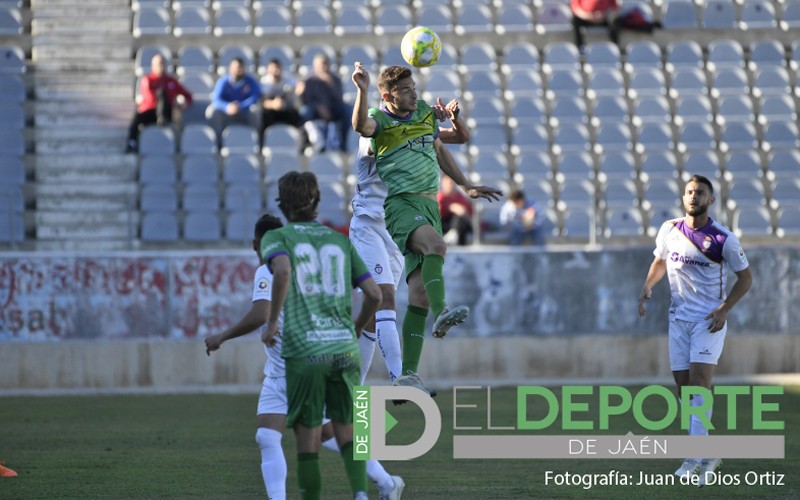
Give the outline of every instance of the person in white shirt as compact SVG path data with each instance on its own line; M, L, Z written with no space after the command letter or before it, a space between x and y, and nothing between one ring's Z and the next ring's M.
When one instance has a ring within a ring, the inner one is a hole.
M732 308L746 293L752 285L752 276L747 259L739 241L733 233L709 217L708 208L714 202L713 185L706 177L695 175L686 184L682 200L686 217L666 221L658 232L653 260L639 297L639 316L646 316L646 302L652 297L652 288L667 274L671 292L671 305L669 311L669 352L671 369L679 392L683 386L699 386L710 389L713 372L722 351L727 329L727 315ZM700 485L705 484L706 472L713 472L721 463L720 459L688 458L674 474L681 476L698 474ZM689 435L707 435L708 431L696 415L691 415ZM726 297L727 275L730 269L738 278ZM692 395L691 406L703 406L704 402L702 395ZM709 420L712 412L710 408L707 413Z

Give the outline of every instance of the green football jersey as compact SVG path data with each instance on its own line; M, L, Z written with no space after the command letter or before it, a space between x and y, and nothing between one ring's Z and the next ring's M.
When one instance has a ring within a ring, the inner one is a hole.
M388 188L388 196L406 193L415 193L434 194L438 192L439 167L437 155L433 143L439 136L438 122L430 106L424 100L417 100L417 110L404 117L395 116L384 107L380 109L374 108L369 109L369 115L376 120L378 126L372 138L372 149L375 153L377 170L379 175Z
M358 351L358 347L352 317L352 288L370 276L366 266L346 236L316 222L288 223L284 228L267 232L261 240L261 254L263 261L269 265L271 259L281 254L289 256L292 268L291 279L284 307L284 313L282 358Z

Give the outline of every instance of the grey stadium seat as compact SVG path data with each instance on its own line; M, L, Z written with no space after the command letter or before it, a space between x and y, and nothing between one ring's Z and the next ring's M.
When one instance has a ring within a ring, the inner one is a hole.
M604 67L619 69L621 68L621 55L618 46L610 42L598 42L589 44L585 48L584 57L586 63L590 64L593 69Z
M142 214L141 231L141 240L149 242L174 242L178 240L179 231L177 218L176 214L169 212L151 212Z
M17 74L21 74L26 72L26 61L24 53L20 47L6 45L4 46L0 46L0 74L8 73Z
M568 70L556 70L549 75L547 84L548 90L548 94L553 93L556 97L563 96L575 96L584 94L584 86L579 72Z
M496 72L490 71L471 71L468 76L465 85L465 92L469 92L472 99L480 99L492 97L501 97L503 94L503 86Z
M576 122L579 123L587 123L589 118L586 105L583 99L579 97L560 97L551 103L552 109L550 115L557 120L559 124L564 124Z
M512 132L512 142L513 146L518 152L533 151L540 151L549 149L549 135L546 127L540 124L521 124Z
M640 41L632 43L627 47L626 52L625 59L627 63L634 67L647 67L661 69L662 65L662 56L661 51L657 44L651 41Z
M418 19L424 20L424 25L434 31L441 36L441 35L453 32L453 23L452 14L448 6L441 5L431 5L423 6L417 15Z
M253 184L231 184L225 188L225 195L224 208L229 211L250 212L258 212L263 210L263 195L260 183Z
M22 158L10 156L0 156L0 184L13 184L21 186L25 181L26 177L25 168Z
M792 86L788 72L785 68L776 66L769 66L758 69L755 74L753 89L754 95L783 95L781 96L791 95L792 91Z
M794 122L774 121L764 126L763 137L763 141L772 149L778 149L795 148L800 147L800 141L798 138L798 127Z
M737 24L736 13L736 6L729 0L707 0L703 13L703 17L702 24L703 28L720 29L731 29L736 28Z
M537 31L545 33L562 32L568 31L572 29L571 20L571 12L568 5L550 0L538 7Z
M734 230L738 235L753 236L769 235L773 234L771 218L768 210L759 204L750 204L737 207L733 219L733 224Z
M181 179L183 183L187 185L196 184L211 186L215 185L219 176L218 172L219 168L215 157L207 155L188 155L184 159L181 170Z
M515 120L517 126L532 125L546 122L547 118L544 100L539 97L518 97L513 100L511 106L509 116Z
M704 72L698 68L681 67L674 72L671 78L670 88L676 96L708 94L708 83Z
M664 9L662 23L666 29L694 29L698 27L698 23L697 10L694 3L690 0L682 1L673 1L666 2Z
M777 227L779 230L781 235L786 236L796 236L800 235L800 206L790 206L781 209L778 216Z
M745 63L744 50L738 41L730 39L719 39L711 42L708 47L708 55L707 59L708 63L712 63L716 69L731 67L745 68Z
M197 211L215 211L219 209L220 204L219 193L216 186L200 184L193 184L185 187L183 191L182 202L182 207L184 210Z
M725 124L720 134L721 143L725 144L729 150L746 150L758 148L759 143L755 127L752 123L745 121L732 121Z
M184 127L182 131L180 148L183 155L213 155L218 152L216 132L208 125L204 124L189 124Z
M621 71L613 68L600 68L590 72L587 88L594 96L622 96L626 95L625 82Z
M139 182L142 184L167 184L171 185L175 183L177 179L177 169L173 155L150 155L142 157L139 169Z
M179 9L175 12L174 21L174 26L172 31L174 36L179 37L189 35L208 35L212 33L211 21L210 16L207 10L203 8L196 8L188 7Z
M712 149L716 147L717 142L713 128L708 123L690 122L679 128L678 135L679 143L686 147L687 150L700 149Z
M630 118L626 100L620 97L612 96L601 96L595 99L592 111L592 115L602 123L614 122L619 123L628 122Z
M632 116L636 117L643 123L651 123L651 122L663 124L671 122L671 113L669 103L667 99L660 95L645 95L637 98L634 103L633 107Z
M494 31L494 25L492 19L492 13L486 5L466 5L457 11L455 18L455 24L465 33L489 33Z
M594 162L590 154L584 151L566 151L555 163L555 168L554 173L562 173L565 179L588 179L594 176L595 167Z
M332 32L332 26L331 17L328 11L327 7L319 6L312 6L310 5L295 12L295 35L326 34Z
M609 123L600 125L596 133L596 144L601 147L603 151L611 152L612 151L628 151L632 149L632 139L629 126L624 123Z
M749 0L742 3L741 20L739 24L740 29L744 30L753 29L773 29L777 27L775 10L771 2L764 0Z
M404 5L388 5L384 3L378 9L376 15L376 33L380 31L380 34L402 34L409 30L412 26L412 16L409 8Z
M174 134L171 128L167 128L154 126L148 126L141 132L139 153L144 156L149 155L165 155L174 154L176 151L175 139Z
M500 10L497 17L497 29L505 33L530 33L534 30L533 15L531 9L528 5L513 4L513 5L504 4Z
M643 146L646 152L672 149L674 146L674 140L672 132L668 124L662 123L652 122L642 124L637 133L637 142Z
M214 60L214 55L209 47L200 45L185 45L180 48L178 52L178 66L177 71L180 76L190 72L211 73L215 71L216 66Z
M654 151L648 152L642 162L641 169L642 173L647 173L650 178L654 178L658 177L663 178L665 177L670 178L678 174L679 168L675 155L672 151L663 150L661 151Z
M143 186L140 193L139 209L143 212L177 212L178 204L176 189L173 185L163 184L152 184Z
M753 177L761 174L762 170L761 159L756 151L751 150L749 151L735 151L730 154L725 164L725 171L730 173L735 176L743 175Z
M520 174L524 180L537 179L543 179L550 175L553 171L552 162L548 154L540 151L528 151L519 155L516 160L515 173Z
M631 153L627 151L611 151L603 154L598 166L598 170L606 175L610 182L620 179L632 179L637 176L636 163Z
M586 126L582 124L567 124L569 125L559 127L555 129L553 138L554 146L556 145L563 151L575 151L588 150L591 148L590 135Z
M170 16L167 10L162 7L149 7L141 9L134 14L133 23L133 37L139 37L153 35L165 35L169 34L171 29L170 20Z
M768 162L768 170L776 174L783 175L793 175L800 176L800 152L792 149L784 149L782 150L777 150L770 154Z
M697 42L690 40L681 40L669 44L666 53L666 61L672 68L676 69L684 67L696 68L699 69L704 67L704 61L702 48Z
M546 45L543 51L543 62L553 70L577 70L581 69L580 58L580 54L574 44L567 42L551 42Z
M494 49L490 44L481 42L466 43L461 49L461 56L460 61L463 66L469 71L477 70L482 71L496 70L498 66L497 61L497 56Z
M253 22L249 9L239 6L232 6L228 7L223 7L216 12L214 31L214 36L245 35L250 35L253 31Z
M518 70L538 70L540 66L539 52L533 44L526 42L517 42L507 45L503 49L503 65L511 69Z
M719 99L717 105L717 115L727 121L747 121L751 122L755 120L755 114L752 101L748 95L726 95Z
M223 179L227 184L246 185L252 185L259 186L262 180L260 161L256 155L253 154L249 155L236 155L225 158L223 165Z
M196 242L211 242L221 240L221 228L219 215L215 212L190 212L185 214L183 224L183 239L187 241Z
M337 16L335 33L345 35L360 33L372 33L374 29L372 23L370 11L364 5L346 5L342 7Z
M666 95L666 82L662 71L654 68L636 68L630 78L628 89L629 91L635 91L637 96L654 95Z
M514 100L523 97L533 97L543 95L543 85L538 72L532 70L526 71L514 71L509 77L506 83L506 90L511 93L511 98L506 100Z
M701 95L687 95L678 99L676 103L675 117L679 117L685 122L691 122L695 121L706 122L713 120L713 115L711 103L708 97Z
M750 46L750 55L749 60L760 68L767 66L785 66L786 62L786 55L783 45L778 40L770 39L753 42Z
M607 237L628 237L639 236L643 234L645 230L642 217L640 211L634 208L613 207L607 216L604 234Z
M245 154L257 154L259 151L259 139L258 134L254 128L244 125L231 125L226 127L222 134L222 147L220 151L223 156L227 156Z
M284 35L292 33L293 25L290 9L282 5L262 4L262 7L256 11L255 16L253 33L257 36L274 35Z

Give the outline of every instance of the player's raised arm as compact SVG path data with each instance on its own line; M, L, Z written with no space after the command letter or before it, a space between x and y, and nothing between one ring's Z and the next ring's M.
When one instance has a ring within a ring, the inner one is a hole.
M644 317L646 314L646 309L645 302L651 298L652 294L652 288L666 275L666 261L657 257L655 257L650 267L644 284L638 298L639 302L638 309L640 317Z
M374 133L377 127L377 122L372 118L368 114L369 107L367 103L368 92L370 81L369 74L360 62L356 62L354 71L351 78L357 89L357 94L354 105L352 117L352 123L353 129L363 137L371 137Z
M466 177L456 163L448 149L447 149L439 138L434 143L440 169L467 193L471 198L483 198L491 201L498 200L503 191L490 187L473 185Z
M288 293L291 276L291 262L287 254L279 254L270 259L269 263L273 276L273 281L272 298L268 325L262 336L262 341L269 346L275 345L275 337L279 330L278 319L285 302Z
M440 98L437 98L437 104L433 107L434 111L441 111L442 116L451 120L452 128L439 128L439 137L443 143L450 144L462 144L467 142L470 138L470 134L467 126L464 120L460 116L460 108L458 100L454 99L445 105ZM439 113L437 113L437 118L439 117Z

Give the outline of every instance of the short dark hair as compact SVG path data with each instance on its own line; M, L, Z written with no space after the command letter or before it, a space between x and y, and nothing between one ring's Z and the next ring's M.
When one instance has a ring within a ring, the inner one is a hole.
M283 66L282 65L281 61L277 58L273 58L275 57L269 59L267 65L274 64L278 66L279 67Z
M241 57L235 57L230 61L232 62L236 62L243 66L245 66L245 63L243 58Z
M396 87L401 80L412 77L412 73L409 68L400 66L389 66L380 73L377 83L380 93L389 92Z
M525 200L525 196L524 192L520 189L517 188L512 190L511 191L508 196L508 199L513 201L524 200Z
M317 209L320 199L320 192L316 176L310 172L303 172L293 171L285 174L279 179L278 184L279 195L277 200L279 207L286 218L290 221L311 221L317 217Z
M283 227L283 225L280 219L270 214L263 214L256 223L254 227L254 237L256 241L260 242L266 232Z
M695 174L687 181L687 185L690 182L695 182L706 185L709 189L709 193L712 195L714 194L714 190L713 186L711 182L707 177L700 175Z

